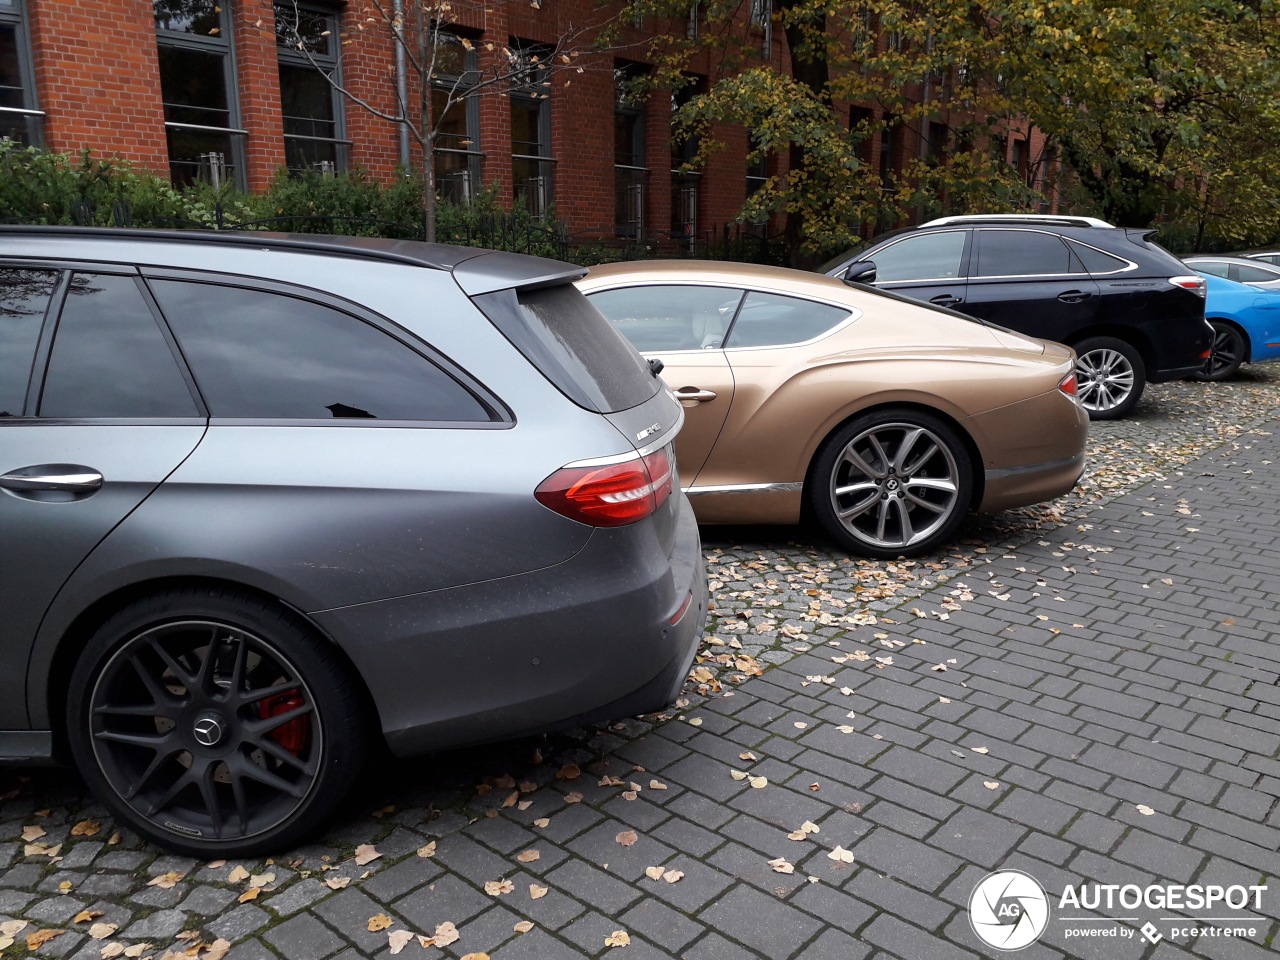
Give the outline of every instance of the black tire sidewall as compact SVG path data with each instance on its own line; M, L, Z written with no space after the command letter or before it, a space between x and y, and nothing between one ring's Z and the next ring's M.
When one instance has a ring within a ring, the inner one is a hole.
M367 726L359 699L343 675L343 665L324 640L283 605L245 594L193 590L160 593L131 604L108 618L87 642L72 672L67 695L66 737L77 769L95 794L126 827L159 845L193 857L207 859L261 855L283 851L318 828L341 802L358 776L364 753ZM147 629L181 619L207 619L242 628L274 646L288 660L310 690L323 732L320 770L305 800L281 824L246 838L197 841L149 822L124 801L99 765L90 740L89 708L91 693L101 671L125 643Z
M955 429L940 418L926 412L907 408L887 408L857 416L833 432L819 448L806 486L810 510L824 532L850 553L878 559L893 559L927 554L951 538L969 511L973 488L973 460L968 448ZM838 456L853 438L870 429L892 423L909 423L928 429L946 444L957 468L957 501L951 516L930 536L909 548L885 548L866 543L849 532L837 517L829 494L832 474Z
M1079 342L1074 346L1078 360L1091 352L1103 350L1112 350L1123 355L1129 363L1134 373L1134 384L1128 396L1116 407L1105 411L1087 410L1090 419L1094 421L1120 419L1130 414L1140 401L1147 383L1144 363L1138 350L1125 341L1111 337L1093 337Z
M1211 372L1205 371L1195 375L1194 379L1204 382L1220 382L1231 378L1238 372L1245 360L1245 341L1243 336L1235 326L1225 321L1211 318L1209 322L1214 329L1214 340L1215 346L1219 332L1224 329L1232 336L1236 343L1239 355L1237 362L1229 366ZM1206 362L1206 366L1212 363L1212 358Z

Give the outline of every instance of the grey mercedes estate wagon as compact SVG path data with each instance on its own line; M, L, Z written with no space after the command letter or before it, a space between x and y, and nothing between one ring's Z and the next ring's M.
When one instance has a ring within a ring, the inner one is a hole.
M412 242L261 234L0 228L0 759L70 758L102 801L132 830L180 852L207 858L256 854L288 847L321 825L351 784L373 737L404 755L658 709L674 699L692 663L707 607L699 533L677 477L672 448L683 410L650 368L571 284L583 270L540 258Z

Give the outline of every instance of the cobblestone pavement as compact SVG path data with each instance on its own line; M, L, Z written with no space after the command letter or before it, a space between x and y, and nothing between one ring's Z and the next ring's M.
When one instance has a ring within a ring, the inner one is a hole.
M1089 480L1061 503L970 523L956 549L924 563L856 563L793 531L706 531L715 602L701 681L669 715L414 761L376 760L348 810L322 842L264 862L206 864L166 854L117 829L69 771L0 770L0 945L0 957L218 956L299 960L369 956L531 958L892 958L927 960L1003 955L977 939L966 908L977 883L994 868L1022 869L1046 887L1053 906L1043 937L1022 955L1100 960L1273 957L1280 917L1280 648L1271 642L1280 584L1280 525L1274 494L1280 451L1280 377L1256 372L1222 389L1187 383L1154 388L1132 422L1094 425ZM1091 884L1273 885L1249 910L1057 909L1068 885Z

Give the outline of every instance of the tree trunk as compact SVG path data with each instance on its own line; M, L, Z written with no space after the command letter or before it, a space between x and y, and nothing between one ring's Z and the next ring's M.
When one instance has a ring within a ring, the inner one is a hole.
M421 135L423 196L422 200L424 241L430 243L436 242L436 190L434 164L434 154L435 138L433 129L431 83L426 66L432 61L428 56L432 39L429 32L433 28L424 14L424 3L415 3L418 56L418 63L422 65L419 80L419 128Z
M806 23L788 22L785 30L793 79L811 90L815 98L829 104L829 66L825 55L808 55L801 51L806 33L810 31L826 33L826 14L818 12ZM804 214L800 211L787 211L784 237L790 266L807 270L818 264L817 255L802 252ZM803 170L808 167L809 159L806 144L792 143L789 150L789 163L792 170ZM785 10L796 6L796 0L782 0L778 8Z

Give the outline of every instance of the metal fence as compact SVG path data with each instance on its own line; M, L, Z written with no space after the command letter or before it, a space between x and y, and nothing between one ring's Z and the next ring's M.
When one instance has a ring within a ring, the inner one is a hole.
M470 212L464 217L443 216L437 226L437 242L498 249L584 263L617 260L636 260L668 257L719 260L785 265L788 258L786 245L780 234L770 234L763 225L732 223L707 228L690 235L651 232L631 237L615 236L613 228L570 234L563 222L539 223L524 215L502 212L478 214ZM275 231L291 233L385 237L389 239L423 240L425 231L421 222L401 222L362 217L321 214L276 216L242 221L220 203L213 204L206 220L139 214L125 201L114 201L109 210L100 210L84 199L72 203L69 214L76 225L228 231ZM0 223L44 223L49 221L38 217L3 218Z

